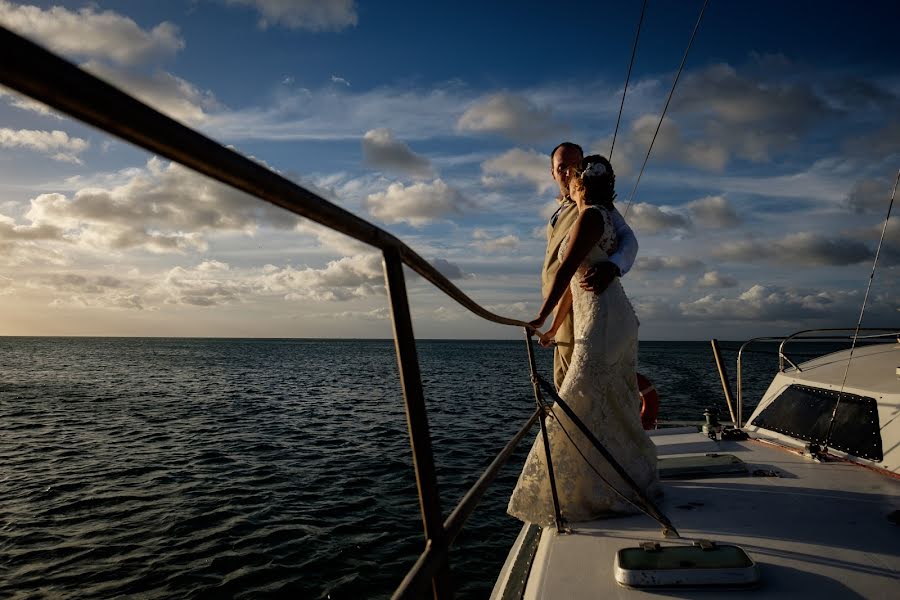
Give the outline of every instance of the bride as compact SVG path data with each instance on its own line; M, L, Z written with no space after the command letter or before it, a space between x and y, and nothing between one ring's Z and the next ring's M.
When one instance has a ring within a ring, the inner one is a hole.
M578 208L579 216L560 248L560 266L537 319L529 323L536 328L541 327L555 307L556 313L552 326L540 337L541 345L548 345L571 307L574 321L575 345L569 369L558 393L646 494L656 494L658 486L656 449L641 426L639 411L640 402L635 378L638 320L617 278L600 294L581 289L575 276L607 258L615 250L616 238L609 211L612 207L615 179L611 164L602 155L584 157L580 172L570 180L569 191ZM568 522L586 521L615 513L635 512L633 507L609 488L579 453L578 449L613 486L628 497L634 496L608 463L561 410L555 410L555 419L546 420L561 512ZM508 513L521 520L547 526L555 522L543 442L539 434L532 447L508 505Z

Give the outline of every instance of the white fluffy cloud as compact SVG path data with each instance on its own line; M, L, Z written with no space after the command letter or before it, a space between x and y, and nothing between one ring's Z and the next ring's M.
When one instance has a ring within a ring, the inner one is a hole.
M837 319L849 321L859 309L860 296L858 292L816 291L785 289L773 286L754 285L736 297L724 297L711 294L696 300L680 303L679 308L684 316L734 321L762 320L767 321L789 321L823 319ZM873 307L876 311L884 309L889 300L884 297L873 300Z
M264 28L274 25L280 25L288 28L318 31L337 31L357 24L358 18L355 0L225 0L228 4L252 6L260 13L259 25Z
M483 252L492 254L503 253L507 253L518 248L520 241L516 235L511 234L496 236L483 229L475 229L472 234L474 246Z
M528 142L541 141L552 135L558 136L563 128L553 120L550 109L537 106L529 100L521 96L508 93L499 93L477 101L464 112L457 122L457 129L464 132L499 134L514 140Z
M384 127L367 131L362 140L362 147L364 159L367 164L376 168L401 172L420 177L434 176L434 171L428 159L413 152L408 145L394 138L392 132Z
M442 179L436 179L430 183L421 182L409 185L394 183L388 186L386 191L368 195L365 201L365 205L371 215L387 223L405 222L415 226L420 226L453 214L461 214L464 208L470 206L470 202L457 190L449 186Z
M14 4L5 0L0 0L0 21L3 25L44 45L55 51L71 57L110 60L122 65L132 65L173 55L185 46L176 26L168 22L163 22L148 30L144 30L131 19L112 11L100 11L91 5L74 12L58 5L45 10L37 6Z
M91 73L109 82L170 117L188 124L195 125L205 123L209 118L209 112L220 107L211 92L201 90L189 82L163 70L156 70L151 74L147 74L125 69L115 68L97 61L90 61L81 66Z
M35 240L79 245L86 248L119 251L137 249L158 253L181 252L206 249L206 235L218 232L254 233L260 226L291 230L299 220L289 213L216 182L178 165L152 158L143 169L131 170L125 182L110 188L90 187L81 189L69 196L57 193L42 194L32 199L24 218L29 222L18 224L8 217L0 219L0 240L31 243Z
M735 227L741 223L741 220L727 199L722 196L709 196L690 202L686 206L694 220L701 225L714 228L730 228Z
M0 128L0 147L11 148L24 148L46 154L58 161L81 164L81 160L78 155L89 147L89 142L81 138L69 136L66 132L59 130L48 131Z
M690 270L702 268L705 264L700 260L692 258L673 256L638 256L635 262L634 269L638 271L684 270Z
M708 271L698 280L697 285L698 288L726 288L735 286L739 283L734 277L714 271Z
M523 182L533 184L540 194L545 194L558 186L551 176L549 157L532 150L524 150L515 148L482 163L482 182L487 185L494 185L502 181Z
M286 267L280 268L268 265L258 281L265 291L284 295L286 300L296 300L309 299L325 301L346 300L384 294L384 278L380 254L362 254L343 258L329 262L323 269Z

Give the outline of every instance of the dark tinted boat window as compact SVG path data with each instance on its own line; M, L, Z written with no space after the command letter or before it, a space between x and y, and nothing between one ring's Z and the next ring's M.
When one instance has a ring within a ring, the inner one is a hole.
M799 439L824 445L833 411L838 398L838 391L810 387L794 384L786 389L752 421L753 425ZM843 392L836 416L834 428L829 446L856 456L876 461L883 460L883 453L876 399Z

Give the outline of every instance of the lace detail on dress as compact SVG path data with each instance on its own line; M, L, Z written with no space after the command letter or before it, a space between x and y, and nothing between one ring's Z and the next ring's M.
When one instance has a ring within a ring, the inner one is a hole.
M638 321L618 279L614 280L607 290L600 294L585 291L577 284L581 273L592 265L606 260L615 247L615 235L610 215L605 208L596 206L604 215L604 232L596 246L590 251L572 280L575 344L572 360L559 394L643 490L653 494L658 484L656 450L640 423L640 401L635 377ZM609 489L579 454L562 430L567 431L581 451L607 480L627 496L631 495L625 483L562 411L556 409L556 419L546 420L561 508L564 518L571 522L589 520L609 513L634 512L634 508ZM555 521L542 438L538 433L509 503L508 512L521 520L548 526ZM561 244L560 253L564 253L568 244L568 238Z

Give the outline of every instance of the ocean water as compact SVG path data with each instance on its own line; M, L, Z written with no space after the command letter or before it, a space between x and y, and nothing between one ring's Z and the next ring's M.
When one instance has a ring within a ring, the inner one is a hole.
M117 338L6 338L0 338L0 597L286 598L387 598L423 549L422 528L392 341ZM448 513L532 411L534 406L524 341L418 341L444 514ZM531 441L529 436L470 518L450 557L460 598L486 598L521 524L505 514L505 506ZM700 420L706 405L727 413L708 342L641 342L639 366L661 393L661 418ZM774 354L750 354L745 360L746 416L778 368ZM552 352L536 348L540 370L551 377ZM725 352L733 376L734 352Z

